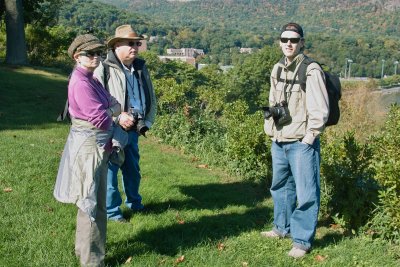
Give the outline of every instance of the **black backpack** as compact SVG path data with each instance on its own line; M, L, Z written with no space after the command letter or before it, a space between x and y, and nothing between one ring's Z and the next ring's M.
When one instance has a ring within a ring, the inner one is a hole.
M66 119L69 121L71 121L70 115L68 111L69 104L68 101L68 96L64 107L64 108L60 113L56 120L57 122L61 122L65 120ZM108 81L110 77L109 65L105 64L103 64L104 70L103 69L104 86L107 91L108 91ZM68 78L68 84L72 73L72 71Z
M327 122L326 121L325 126L330 126L335 125L338 123L340 116L340 112L339 101L341 98L341 85L340 80L338 76L328 72L324 71L326 83L326 87L328 95L329 101L329 114ZM307 73L306 75L308 65L315 62L322 68L321 64L312 59L308 57L304 57L306 58L302 61L297 73L299 81L301 87L304 92L306 91L306 87ZM282 70L282 67L279 67L277 76L280 78L280 74ZM284 64L283 58L281 61Z

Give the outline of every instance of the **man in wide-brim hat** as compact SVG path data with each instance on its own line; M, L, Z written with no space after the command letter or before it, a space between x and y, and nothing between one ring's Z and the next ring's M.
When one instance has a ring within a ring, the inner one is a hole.
M125 160L121 165L116 163L111 160L109 164L107 182L107 216L109 220L124 222L126 220L122 215L120 207L122 201L120 193L118 189L118 170L122 169L122 178L124 185L124 189L126 196L125 205L133 211L143 211L144 207L141 201L142 199L139 193L139 188L141 177L140 173L139 160L138 138L151 128L155 118L156 112L156 99L154 89L151 82L149 73L146 67L144 60L137 58L141 42L145 37L136 33L130 25L123 25L116 28L115 32L115 36L110 39L107 44L109 50L107 57L101 65L96 69L95 74L98 78L118 101L121 105L122 110L121 115L115 118L115 122L128 132L129 138L128 145L124 148Z
M131 25L123 25L118 27L117 27L115 32L115 36L109 40L107 44L109 48L112 48L116 42L120 41L121 40L143 40L146 38L142 35L139 35L132 29Z

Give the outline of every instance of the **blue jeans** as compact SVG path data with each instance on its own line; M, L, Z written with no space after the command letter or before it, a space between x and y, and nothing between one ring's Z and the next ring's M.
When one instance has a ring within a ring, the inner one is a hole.
M320 201L320 144L319 139L315 139L313 146L298 141L294 142L281 143L273 142L271 147L273 171L273 178L270 191L274 202L274 231L282 236L290 235L293 240L293 246L308 251L314 238L317 224Z
M123 189L126 196L125 205L132 210L139 210L143 209L143 205L141 203L142 198L139 193L139 189L141 177L139 163L140 156L139 153L138 141L139 135L134 131L130 131L128 144L124 149L125 155L125 160L121 168L122 173ZM122 199L118 187L118 176L119 166L108 162L107 189L106 208L107 206L107 218L113 220L122 218L122 215L120 207L122 203Z

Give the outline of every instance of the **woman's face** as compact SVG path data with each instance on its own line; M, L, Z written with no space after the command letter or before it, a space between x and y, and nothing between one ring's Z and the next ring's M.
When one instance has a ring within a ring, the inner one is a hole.
M102 53L102 51L98 50L92 50L90 51L82 51L77 53L74 57L78 64L82 67L88 70L93 72L97 67L99 65Z

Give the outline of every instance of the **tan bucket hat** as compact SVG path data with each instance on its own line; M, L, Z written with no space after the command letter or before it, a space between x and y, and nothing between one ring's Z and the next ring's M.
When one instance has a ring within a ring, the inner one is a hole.
M71 44L68 50L68 54L72 59L74 55L74 54L81 51L89 51L104 48L105 46L98 38L90 34L84 34L76 37Z
M132 28L131 25L122 25L118 27L117 27L115 31L115 36L108 41L107 46L111 48L112 47L113 47L116 42L120 40L143 40L146 38L142 35L138 35Z

